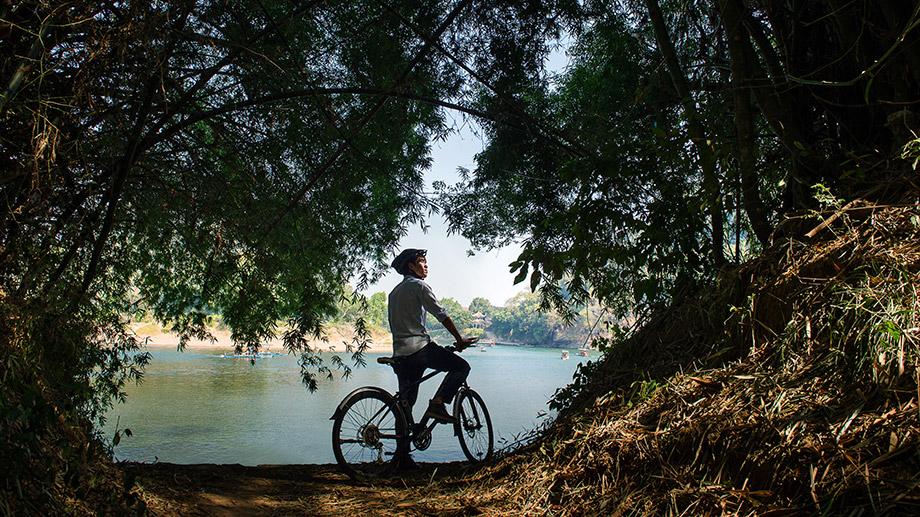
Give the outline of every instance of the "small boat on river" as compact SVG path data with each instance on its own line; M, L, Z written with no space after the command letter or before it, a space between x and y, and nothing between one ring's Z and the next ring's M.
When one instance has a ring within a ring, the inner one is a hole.
M239 354L222 354L218 357L223 358L230 358L237 359L235 358L252 359L258 359L274 357L284 355L279 353L267 351L261 351L259 352L250 352Z
M568 351L562 351L561 358L563 360L567 360L569 359L569 355Z

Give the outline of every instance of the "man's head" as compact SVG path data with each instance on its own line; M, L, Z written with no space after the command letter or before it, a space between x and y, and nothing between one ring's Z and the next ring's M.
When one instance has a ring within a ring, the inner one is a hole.
M393 261L391 265L398 273L405 275L411 275L421 279L427 278L428 270L426 255L428 250L410 248L402 251Z

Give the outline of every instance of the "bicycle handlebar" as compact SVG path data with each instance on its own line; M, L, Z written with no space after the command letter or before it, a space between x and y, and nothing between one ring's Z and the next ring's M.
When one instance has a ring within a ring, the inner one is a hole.
M460 353L467 348L478 342L479 338L473 338L473 341L465 345L461 345L458 341L449 346L445 347L449 351Z

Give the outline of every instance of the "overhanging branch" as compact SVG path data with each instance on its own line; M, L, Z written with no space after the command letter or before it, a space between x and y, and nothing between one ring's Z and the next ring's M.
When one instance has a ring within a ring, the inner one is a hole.
M197 123L211 119L218 116L252 107L265 105L295 99L324 96L341 95L378 96L405 99L424 103L460 112L497 123L504 124L516 129L525 130L522 126L501 119L490 113L453 102L424 96L410 92L373 88L311 88L293 90L233 103L195 114L175 124L152 136L148 143L148 147L174 136L183 130Z

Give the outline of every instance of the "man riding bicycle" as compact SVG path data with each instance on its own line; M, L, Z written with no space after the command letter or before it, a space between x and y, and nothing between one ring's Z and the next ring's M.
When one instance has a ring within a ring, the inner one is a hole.
M450 403L466 379L470 370L469 364L459 356L432 341L425 328L426 311L431 314L451 333L460 349L474 343L476 339L463 337L424 279L428 276L427 250L409 248L402 251L390 265L405 278L390 293L388 299L388 317L393 340L393 357L398 360L396 370L403 407L410 415L418 394L418 382L422 377L426 368L447 372L435 395L430 401L424 416L441 423L452 423L456 420L446 409L446 403ZM403 463L411 463L407 447L400 447L397 459Z

